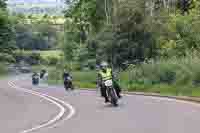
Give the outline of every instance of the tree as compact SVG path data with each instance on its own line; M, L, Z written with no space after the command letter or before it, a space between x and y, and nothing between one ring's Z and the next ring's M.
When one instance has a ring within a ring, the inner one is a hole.
M6 9L7 8L6 1L8 0L0 0L0 8L2 9Z
M13 62L13 59L9 59L14 57L12 57L13 51L16 47L15 46L15 38L14 25L14 21L12 17L10 16L9 15L7 11L6 10L6 5L5 0L1 0L0 3L0 53L1 55L0 60L3 61L10 61L12 60Z
M46 50L48 49L55 48L57 43L58 35L57 31L58 31L56 27L55 27L45 20L41 19L43 20L38 21L40 18L36 16L30 15L27 18L31 19L31 23L27 23L26 18L27 17L23 14L18 14L20 15L16 15L17 22L15 25L16 36L16 40L18 48L23 49L31 50L34 49Z
M0 52L4 52L9 53L13 51L11 50L15 48L15 44L14 39L15 37L13 24L12 19L11 19L6 11L0 9Z
M147 59L162 57L166 55L169 57L179 53L183 55L189 50L193 49L199 49L199 33L198 29L199 19L199 3L194 0L152 0L150 1L140 0L71 0L68 10L65 13L65 17L71 20L71 23L66 25L74 28L70 34L70 40L66 40L66 44L76 41L76 45L83 44L83 47L74 47L75 49L82 48L78 51L84 51L82 57L90 59L96 59L98 62L105 59L111 62L115 66L120 66L125 62L131 62L135 60L143 61ZM180 6L179 8L183 15L175 11L178 3ZM86 33L86 38L82 38L78 33Z
M80 51L86 50L84 45L86 44L86 40L87 40L89 36L89 32L91 34L92 32L90 31L94 31L97 29L95 29L93 24L97 22L92 21L94 20L96 21L95 17L96 7L95 9L96 5L95 0L83 0L77 1L75 0L70 2L69 1L65 1L69 4L70 4L69 9L65 11L66 22L65 25L65 34L64 36L65 40L64 44L65 50L64 54L65 53L68 60L70 60L70 62L74 61L78 62L77 61L83 60L81 57ZM92 16L93 14L93 18Z
M179 0L178 3L178 5L177 5L179 9L180 9L182 14L184 15L185 14L189 14L191 9L195 8L195 7L197 4L197 0Z

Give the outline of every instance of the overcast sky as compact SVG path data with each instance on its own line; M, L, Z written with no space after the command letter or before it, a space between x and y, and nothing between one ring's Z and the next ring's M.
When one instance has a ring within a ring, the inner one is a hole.
M58 2L62 2L65 0L8 0L8 3L55 3L57 1Z

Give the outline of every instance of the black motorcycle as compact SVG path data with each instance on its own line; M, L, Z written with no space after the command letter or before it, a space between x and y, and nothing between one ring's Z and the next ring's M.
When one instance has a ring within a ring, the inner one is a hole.
M40 78L39 74L35 73L32 75L32 84L34 85L38 85L39 84L39 80Z
M65 79L64 80L64 87L67 92L69 89L74 90L74 88L72 82L72 78L70 76Z
M106 87L106 93L110 102L112 102L110 103L116 107L117 105L118 107L118 97L116 91L113 86L113 81L111 80L108 80L104 81L104 83Z

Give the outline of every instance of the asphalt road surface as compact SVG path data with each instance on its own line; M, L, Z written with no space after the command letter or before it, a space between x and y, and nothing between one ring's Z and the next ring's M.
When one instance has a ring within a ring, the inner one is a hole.
M0 133L199 133L200 129L200 105L187 102L172 100L164 98L159 98L144 96L124 95L117 108L111 106L103 103L104 101L96 91L80 91L76 90L72 92L66 92L63 87L55 86L44 86L44 85L36 87L31 85L31 81L25 75L17 78L1 80L0 83Z

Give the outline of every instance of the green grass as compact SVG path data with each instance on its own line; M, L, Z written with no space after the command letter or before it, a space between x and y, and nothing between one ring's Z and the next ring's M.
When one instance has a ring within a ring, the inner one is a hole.
M52 50L48 51L40 51L41 56L45 58L45 57L52 56L59 56L63 54L62 51L56 50Z
M65 20L66 19L62 16L56 16L56 19L52 17L55 17L52 15L50 16L48 16L50 17L45 19L49 21L47 22L50 22L54 24L64 24ZM29 19L27 14L26 18L26 22L30 23L33 22L39 22L44 20L44 14L32 14L32 19ZM40 4L38 5L34 5L37 7L42 8L46 8L44 7L49 6L51 5ZM24 7L24 5L19 8L21 8L30 9L30 5L25 5ZM56 5L52 5L53 7Z
M33 65L32 67L31 65L32 72L39 72L43 69L47 69L48 71L52 71L50 70L54 68L49 66L48 67L43 65Z
M200 56L194 55L189 55L189 56L182 58L173 58L166 60L160 60L156 62L152 61L151 63L147 64L142 64L135 67L131 67L127 70L121 73L119 77L120 79L120 83L122 87L129 91L148 92L158 93L162 95L174 95L195 96L200 96Z
M21 58L27 57L31 59L33 58L39 60L41 64L46 65L54 65L56 64L63 59L64 56L62 51L58 50L53 50L41 51L37 50L39 51L28 51L30 50L22 51L16 50L15 53L16 56L23 57Z
M29 55L34 52L35 53L40 53L40 54L42 58L47 58L45 57L51 56L56 57L54 56L59 57L64 53L62 51L58 50L54 50L40 51L31 51L27 50L22 52L26 55ZM18 52L20 51L15 51Z
M158 93L162 95L173 95L196 96L200 96L200 57L196 56L190 56L183 58L174 58L167 60L161 60L156 62L152 61L152 62L148 64L144 64L131 68L131 67L126 71L119 73L119 82L121 86L124 90L142 92L149 92ZM76 71L72 72L74 83L77 87L82 88L96 88L96 71ZM63 83L61 75L63 73L58 69L51 67L49 69L50 73L49 75L50 77L48 82L51 84L61 84Z
M73 82L76 87L81 88L96 88L96 72L94 71L73 71L72 74L73 78ZM63 80L62 77L63 71L58 69L55 67L47 67L49 72L49 76L48 83L51 84L63 84ZM35 70L39 68L38 66L34 68Z
M1 79L5 78L8 74L8 72L7 65L3 63L0 63L0 79Z

